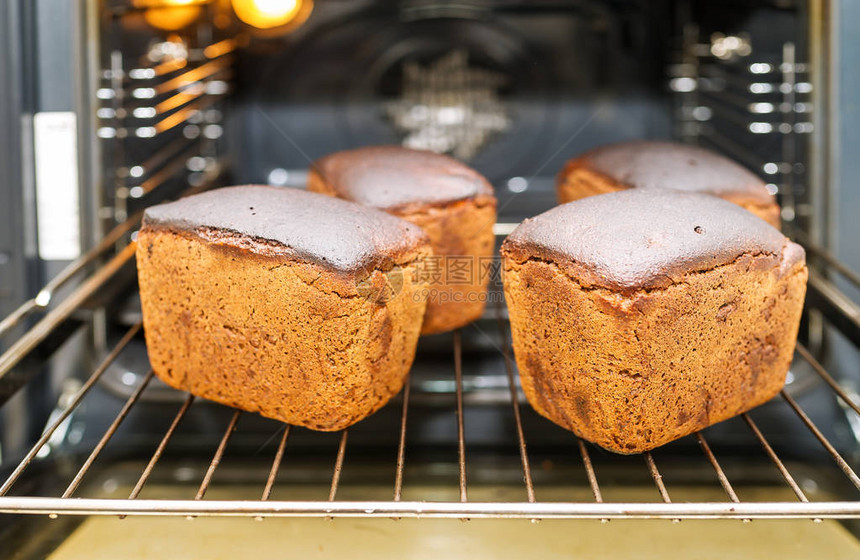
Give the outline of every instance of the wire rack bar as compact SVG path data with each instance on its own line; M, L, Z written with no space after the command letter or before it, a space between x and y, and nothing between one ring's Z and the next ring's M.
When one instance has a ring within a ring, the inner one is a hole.
M408 410L410 393L411 378L407 376L404 386L400 429L396 467L394 495L394 501L400 501L402 496L403 476L405 461L405 448Z
M19 363L43 341L63 322L67 319L110 280L123 266L131 260L135 253L136 245L132 242L116 255L105 265L90 277L56 307L50 311L31 329L9 347L7 351L0 356L0 381Z
M150 369L137 388L128 399L107 430L88 457L72 481L64 492L61 498L67 498L71 497L78 487L91 466L115 433L143 392L153 377L153 371Z
M131 80L139 80L143 81L150 80L173 73L186 67L188 63L188 59L184 58L176 58L150 66L146 66L130 69L128 75ZM235 51L239 42L235 39L226 39L209 45L203 49L202 54L207 59L215 59Z
M95 246L68 266L42 288L35 298L37 305L44 308L52 301L55 292L85 267L112 248L127 234L137 226L140 222L143 212L138 211L122 223L116 226Z
M807 301L821 311L826 318L828 323L840 330L855 346L860 347L860 305L848 296L833 282L814 270L810 270L807 285Z
M464 415L463 404L462 356L461 334L459 329L454 332L454 355L457 409L458 429L458 456L459 484L460 502L467 502L466 464L465 455Z
M206 88L205 83L199 83L175 94L154 105L151 109L155 109L153 117L161 115L174 110L202 97L206 95Z
M792 233L803 245L807 251L820 258L829 266L836 270L846 279L856 286L860 288L860 275L852 269L847 266L826 249L814 243L810 240L808 235L800 230L795 230Z
M716 457L709 446L701 432L696 432L695 436L706 457L714 469L720 483L730 500L735 503L739 503L740 501L733 487L724 472Z
M442 518L609 518L664 519L687 518L709 519L728 518L789 519L829 518L843 519L860 517L860 502L838 501L803 503L771 502L633 503L619 502L603 503L559 502L487 502L359 501L263 501L118 499L112 500L79 498L72 500L38 497L7 497L0 499L0 513L21 513L81 515L113 515L178 516L309 517L383 517Z
M230 53L236 50L240 46L247 44L247 38L243 36L238 36L234 38L228 38L212 44L204 48L203 53L204 57L210 59L214 59Z
M283 433L278 445L276 452L261 498L261 500L265 501L269 499L279 470L281 465L290 434L291 430L291 425L285 424Z
M158 116L188 105L192 102L208 97L213 97L216 101L218 96L207 92L207 82L201 82L199 84L189 87L154 105L153 107L155 114L152 116Z
M184 124L194 115L216 104L220 100L216 97L212 96L202 96L202 95L188 101L187 105L173 113L164 117L152 125L157 135L172 129L177 126Z
M161 95L181 89L211 76L229 67L232 63L232 57L225 57L202 64L184 73L163 82L153 87L156 95Z
M188 61L184 58L175 58L157 64L152 66L133 68L128 71L128 77L132 80L151 80L158 77L173 73L186 67Z
M22 304L0 322L0 336L2 336L16 325L20 323L21 320L36 310L40 308L37 304L35 299L29 299Z
M63 422L67 419L90 390L127 345L141 329L143 323L139 322L130 328L109 354L104 359L72 398L68 405L58 417L48 426L40 437L0 488L0 497L5 495L27 467L33 460Z
M801 355L813 368L816 372L830 387L839 397L843 402L860 416L860 407L842 388L838 383L812 355L806 347L799 343L796 346L797 353Z
M192 147L199 142L199 138L188 139L184 137L180 137L171 141L162 148L158 150L145 161L138 165L142 170L144 174L148 175L168 162L180 156Z
M578 445L584 468L585 468L590 487L596 503L603 503L603 497L598 482L595 469L594 468L585 442L581 439L577 438Z
M203 499L209 487L212 478L216 470L219 465L231 436L235 430L236 426L241 415L241 410L235 410L216 451L208 467L200 486L194 499L198 501Z
M496 303L497 320L501 338L501 346L504 359L516 429L519 451L523 472L523 477L526 488L528 502L536 502L535 492L525 439L517 390L514 377L512 353L508 340L508 334L501 313L501 303Z
M181 171L185 169L187 164L185 159L181 157L173 160L158 171L145 180L141 182L139 186L142 190L143 194L147 194L151 192Z
M657 467L652 455L650 452L645 452L643 455L647 464L649 472L653 479L656 487L664 503L671 503L671 500L663 480L663 478Z
M799 501L805 503L810 502L805 494L796 482L790 473L764 436L756 424L746 412L741 415L766 453L777 468L786 482L795 494Z
M342 430L332 477L328 502L334 502L339 485L341 473L343 468L344 459L348 436L348 429Z
M781 396L788 404L833 458L843 472L857 489L860 490L860 478L843 457L838 452L832 444L799 406L795 400L783 389Z
M163 437L129 496L129 499L134 499L138 497L167 445L181 421L196 398L189 394L177 413L168 429Z
M113 228L98 244L67 266L41 289L35 297L27 301L0 322L0 336L4 335L7 331L16 325L25 317L37 310L46 309L51 302L56 291L87 266L112 247L139 222L142 213L137 213L129 219Z

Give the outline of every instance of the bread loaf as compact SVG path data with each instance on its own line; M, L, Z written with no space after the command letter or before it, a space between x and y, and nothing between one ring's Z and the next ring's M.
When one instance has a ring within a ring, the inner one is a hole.
M748 410L774 397L782 387L792 358L805 294L807 272L803 250L768 224L735 205L709 195L657 189L632 189L564 204L521 224L503 244L505 290L511 321L515 354L525 395L539 413L587 440L618 453L643 452Z
M334 153L319 160L311 168L308 189L383 210L418 225L429 235L435 256L428 264L429 299L421 334L439 333L463 326L480 317L486 304L487 270L494 247L493 227L496 217L496 202L491 185L480 174L450 157L430 152L394 146L376 146Z
M157 376L171 386L214 401L315 430L340 430L375 412L400 390L413 360L426 303L419 269L431 252L427 236L414 225L374 209L296 189L246 186L220 189L147 209L138 238L137 261L146 340L150 361Z
M638 189L665 188L716 195L740 206L780 229L780 209L773 194L768 191L764 182L750 171L725 157L700 147L677 143L653 141L634 141L614 144L592 150L569 161L557 177L557 194L561 204L589 196L633 188Z

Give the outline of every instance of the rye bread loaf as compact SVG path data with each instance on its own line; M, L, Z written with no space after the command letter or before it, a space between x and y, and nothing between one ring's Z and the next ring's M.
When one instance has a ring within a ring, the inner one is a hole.
M657 141L632 141L609 145L592 150L570 160L557 177L557 193L560 204L589 196L633 188L665 188L716 195L742 207L780 229L780 208L774 195L770 193L760 178L736 162L709 150L685 144Z
M793 354L805 292L807 272L803 250L771 226L737 206L713 196L668 190L632 189L564 204L521 224L503 243L505 293L510 313L515 354L525 395L537 412L593 443L620 454L646 451L753 408L772 398L782 388Z
M426 235L416 226L380 211L297 189L245 186L220 189L147 209L138 238L137 261L146 340L150 361L157 376L170 386L218 402L316 430L339 430L377 411L400 390L413 360L426 303L419 270L431 250Z
M374 146L334 153L318 160L311 168L308 189L380 209L420 226L430 238L434 254L426 269L430 292L421 334L431 334L452 330L470 323L482 315L485 305L489 263L494 247L493 225L496 219L496 201L492 187L483 176L453 158L427 151L409 149L398 146Z

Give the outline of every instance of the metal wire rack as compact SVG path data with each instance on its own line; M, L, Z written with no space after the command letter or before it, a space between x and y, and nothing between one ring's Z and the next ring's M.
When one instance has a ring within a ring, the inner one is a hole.
M185 395L125 499L76 497L84 484L95 476L93 467L141 399L154 377L152 370L142 377L59 496L14 494L42 459L40 453L92 392L143 329L135 323L106 354L0 486L0 512L8 514L291 517L562 518L616 519L621 518L733 518L743 520L762 518L860 518L860 495L840 501L811 500L761 426L748 414L741 415L746 428L779 475L780 484L794 496L794 501L742 501L730 476L702 432L692 435L726 499L707 502L679 502L673 486L664 481L658 458L649 452L642 455L641 468L660 499L653 502L612 501L598 460L592 461L590 445L570 434L570 448L577 450L592 498L588 501L546 501L540 481L535 481L524 425L506 319L500 311L497 316L509 398L507 405L513 421L525 501L478 501L470 499L465 424L463 346L460 332L453 335L457 465L456 501L404 500L405 471L410 460L408 434L410 403L418 385L406 383L397 431L396 460L389 500L349 501L338 499L342 474L348 470L349 429L340 433L326 500L288 501L271 499L279 474L290 468L287 446L295 430L287 424L280 432L267 474L260 478L258 500L205 499L244 411L233 411L193 494L187 499L149 499L140 497L174 436L197 401L193 395ZM202 179L192 191L212 186L220 171L214 156L211 169L190 166L191 155L218 155L198 145L207 137L184 132L196 115L203 115L199 124L214 124L204 117L230 91L235 53L242 38L217 41L185 55L125 67L121 49L113 50L104 86L95 94L106 103L99 111L99 138L150 141L152 153L131 166L122 153L116 155L116 226L99 244L68 267L37 294L0 323L0 337L10 334L29 318L45 312L33 327L16 339L0 357L0 402L28 381L14 373L19 364L108 284L134 258L133 242L112 253L139 224L141 212L129 211L129 203L162 188L170 179L194 170ZM797 75L807 72L804 65L795 61L793 45L786 44L780 65L768 66L763 81L792 85L783 93L779 87L772 92L791 107L789 133L772 126L767 134L782 134L784 161L794 161L791 135L810 132L793 119L804 118L809 104L795 103ZM843 295L827 275L811 271L809 283L809 302L860 346L860 309ZM860 476L790 394L784 391L779 396L828 455L835 474L860 491ZM860 407L804 345L797 345L796 362L805 362L852 414L860 415ZM714 114L730 113L734 123L749 129L749 99L726 94L708 105ZM859 287L860 277L793 229L814 260ZM728 139L711 130L708 140L758 169L766 162L754 159ZM56 302L58 290L98 263L103 263L62 301ZM714 97L707 89L694 89L685 101L692 111ZM781 164L777 166L782 184L792 186L795 170ZM508 234L514 224L497 224L496 234ZM679 77L709 78L695 62L695 75ZM792 196L794 190L785 187L783 195Z
M92 373L0 487L0 512L58 515L123 515L221 516L412 517L485 518L592 518L604 520L619 518L734 518L747 520L757 518L860 518L860 500L811 501L759 426L747 413L741 417L797 501L776 502L743 502L702 432L693 435L727 499L723 501L688 503L674 502L653 454L642 454L645 468L662 501L650 503L605 501L598 473L587 444L571 435L579 453L594 500L586 502L539 501L540 490L534 482L523 425L506 322L499 306L497 316L510 395L510 412L514 419L523 483L527 497L526 501L494 502L469 500L466 465L466 443L464 425L462 342L459 331L453 335L454 376L456 384L456 398L459 501L406 501L402 499L407 452L407 428L411 388L408 382L403 395L394 482L389 500L361 501L338 501L341 473L350 466L346 458L349 430L341 431L327 501L270 501L277 476L283 467L292 427L284 426L265 481L261 479L259 500L210 500L204 499L243 411L234 410L192 499L139 499L140 494L181 422L196 400L188 394L158 443L127 499L78 498L74 496L101 454L155 376L151 370L141 380L94 447L60 497L10 495L10 491L38 457L41 449L88 395L111 364L124 352L143 326L139 323L131 327ZM779 394L830 456L834 464L854 487L860 490L860 477L790 394L784 391ZM798 344L796 359L806 361L840 401L860 416L860 408L805 346ZM9 352L0 358L8 373Z

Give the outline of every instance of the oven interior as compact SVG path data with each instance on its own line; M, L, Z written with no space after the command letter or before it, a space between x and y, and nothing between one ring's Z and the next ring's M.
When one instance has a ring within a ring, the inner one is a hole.
M87 251L75 260L25 258L29 289L0 325L0 482L0 544L17 559L74 551L80 531L103 541L118 530L145 540L144 514L198 517L228 515L264 518L261 542L274 523L284 531L307 531L322 540L335 524L345 536L376 517L400 519L400 524L381 525L380 534L406 533L414 543L441 532L463 539L465 551L501 531L502 518L543 519L526 539L568 527L581 540L596 520L625 519L597 529L603 540L667 530L632 518L737 518L708 522L706 531L725 536L755 518L745 538L773 530L775 547L788 531L810 545L839 544L832 557L857 552L860 480L854 470L860 459L860 407L856 396L860 309L846 292L860 284L856 273L832 254L834 233L827 223L832 194L827 177L828 95L820 28L824 9L816 2L583 1L567 2L315 2L307 20L280 32L260 31L233 17L229 2L192 2L193 21L175 30L160 29L151 15L165 2L76 2L66 25L92 40L75 43L76 98L81 145L80 234ZM259 183L302 188L311 161L332 151L371 144L397 143L451 153L489 177L499 198L498 243L520 221L555 206L554 177L569 157L601 144L636 138L678 139L720 151L760 174L780 199L785 232L808 249L811 282L795 361L784 394L752 412L640 456L614 456L537 417L518 389L500 283L494 277L485 317L455 333L422 338L407 390L377 414L340 434L313 433L193 398L162 385L149 371L141 330L132 245L142 207L225 184ZM47 33L44 13L57 2L21 3L21 21L36 25L35 45ZM685 520L672 537L691 544L703 538L695 521ZM469 524L437 525L414 525L410 517L470 518Z

